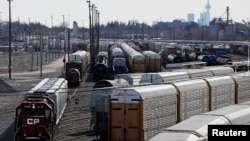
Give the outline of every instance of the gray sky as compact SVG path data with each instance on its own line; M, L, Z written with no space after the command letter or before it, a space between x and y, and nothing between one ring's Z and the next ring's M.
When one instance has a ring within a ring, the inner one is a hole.
M132 19L139 20L140 23L145 22L151 25L153 21L172 21L175 19L187 19L187 13L195 13L195 23L200 16L200 13L206 11L205 7L207 3L207 0L91 0L91 4L95 4L97 7L97 9L100 13L100 23L105 24L110 21L117 21L127 22ZM88 27L89 23L88 10L88 3L84 0L12 0L11 5L12 21L17 21L19 17L21 22L28 22L29 17L31 22L35 22L35 21L52 26L52 21L51 16L53 16L53 25L60 25L63 21L63 14L65 18L65 22L70 23L71 27L73 21L77 21L79 26L82 27L83 26ZM250 19L250 0L210 0L211 10L210 8L211 18L217 17L221 17L226 18L226 7L228 6L230 10L230 16L234 22L241 22L243 18L246 22L249 17ZM8 21L9 11L9 2L6 0L0 0L0 15L1 21Z

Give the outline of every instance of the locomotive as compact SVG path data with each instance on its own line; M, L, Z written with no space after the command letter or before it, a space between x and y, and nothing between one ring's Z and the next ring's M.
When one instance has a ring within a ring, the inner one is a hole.
M68 88L67 80L63 78L45 78L41 81L27 93L20 105L16 107L15 126L15 141L29 140L33 140L35 139L40 140L51 141L54 135L56 127L61 119L62 115L67 104Z
M108 56L108 52L106 51L102 51L98 52L98 53L96 57L95 64L93 71L94 79L97 81L103 79L107 77L109 72Z
M66 62L66 75L65 77L68 81L68 86L70 87L77 86L81 83L83 75L87 69L88 66L90 61L89 56L90 56L88 51L87 53L85 50L79 50L69 55L69 60L70 61Z

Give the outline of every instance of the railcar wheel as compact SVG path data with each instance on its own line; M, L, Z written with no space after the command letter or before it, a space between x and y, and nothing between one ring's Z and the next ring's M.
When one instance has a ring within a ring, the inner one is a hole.
M49 137L45 137L44 140L45 141L51 141Z
M23 140L21 136L16 136L15 139L15 141L22 141Z
M44 141L52 141L51 137L48 135L47 134L44 138Z

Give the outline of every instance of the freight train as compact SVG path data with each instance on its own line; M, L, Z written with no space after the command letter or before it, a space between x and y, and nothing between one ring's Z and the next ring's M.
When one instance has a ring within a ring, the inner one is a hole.
M107 51L100 51L96 56L95 64L93 70L94 79L97 81L108 77L109 72L109 68L108 53Z
M182 44L163 42L165 41L160 42L156 41L156 42L151 41L150 43L149 41L149 50L153 51L160 54L162 58L163 63L180 63L188 61L199 61L206 62L208 66L213 65L221 64L225 65L226 64L230 64L231 62L230 58L225 59L225 57L220 57L223 55L227 55L230 51L230 46L226 45L202 45Z
M132 48L132 47L125 43L120 43L119 45L121 49L122 49L125 54L125 57L127 61L128 70L129 69L131 73L142 73L146 72L145 56L139 52Z
M122 48L116 47L118 46L114 46L110 48L110 52L111 52L110 54L111 62L110 64L112 72L115 74L121 74L128 73L129 71L127 67L127 62L125 56L125 55L121 49Z
M244 103L227 106L220 109L193 116L177 124L170 127L164 129L158 134L151 138L149 141L165 141L166 139L169 141L208 141L208 130L209 130L208 126L213 125L249 125L250 121L250 102L244 102ZM231 126L224 126L225 128L223 129L229 130Z
M69 87L78 86L79 86L82 81L82 78L87 69L90 62L90 56L89 52L88 52L84 50L79 50L69 55L69 60L70 61L66 62L66 75L65 77L68 82Z
M109 98L109 93L112 93L112 90L115 88L121 87L125 87L129 86L129 84L126 80L122 79L116 79L112 80L100 80L96 82L93 88L95 89L92 92L90 99L90 106L92 118L91 119L91 125L94 125L94 129L97 135L101 135L100 136L104 141L107 137L106 131L108 127L108 123L102 121L106 120L108 115L107 114L107 106L108 106L107 102Z
M159 54L152 51L143 51L143 53L142 53L145 57L146 68L146 72L161 72L162 60L161 56Z
M40 140L51 141L54 135L56 127L58 124L61 118L67 103L68 90L68 86L67 81L63 78L45 78L36 85L36 86L31 89L25 97L19 106L16 107L15 126L15 133L14 137L15 141L30 140L35 140L33 139Z
M231 74L231 76L218 76L176 81L164 82L164 84L152 85L146 83L145 85L122 88L116 88L108 93L99 96L99 101L104 97L108 98L106 109L102 114L97 114L100 116L108 115L105 117L95 117L98 118L102 118L104 123L98 123L100 127L106 123L108 127L102 134L109 137L109 140L147 140L159 133L162 129L173 125L194 115L195 115L214 110L237 103L242 103L250 100L250 79L249 74L243 73ZM103 93L105 93L105 89L103 89Z

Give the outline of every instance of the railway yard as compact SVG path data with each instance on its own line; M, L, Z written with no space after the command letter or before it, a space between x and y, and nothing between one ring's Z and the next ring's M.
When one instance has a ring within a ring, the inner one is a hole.
M91 74L86 73L83 79L85 82L80 85L77 89L70 89L70 99L67 104L64 114L55 133L53 141L66 141L70 140L74 141L79 140L79 141L86 140L93 141L99 139L94 135L93 128L90 124L90 114L88 105L90 92L94 84ZM15 113L15 109L28 91L43 79L39 75L40 71L38 70L28 73L24 71L28 70L22 70L21 73L16 72L12 74L12 79L8 79L8 74L1 74L0 85L1 92L0 97L1 104L0 109L0 135L1 133L0 140L5 141L14 141L14 129ZM51 61L47 66L45 64L44 68L43 77L60 77L62 74L63 63L62 62L63 57L60 56L56 59Z
M152 52L145 52L147 58L132 49L129 46L122 43L121 47L124 51L125 62L130 70L129 74L126 67L125 72L114 76L122 77L126 76L132 79L141 79L144 73L151 72L151 74L146 75L145 80L140 80L140 83L145 82L141 85L157 84L159 86L139 86L138 82L132 84L127 79L125 84L136 88L123 88L116 90L105 88L104 83L109 85L106 87L125 86L123 79L116 82L116 77L108 77L103 72L105 64L107 73L113 67L107 66L108 55L103 58L98 58L96 62L101 68L94 68L94 73L90 72L89 54L85 52L77 54L70 54L69 58L70 65L66 66L67 62L64 65L63 61L65 56L57 54L42 54L44 57L38 57L38 53L34 54L23 53L13 56L12 71L12 78L10 79L7 71L8 61L8 53L0 53L1 62L0 81L0 141L20 141L16 136L17 128L21 128L16 121L16 110L29 91L45 78L64 78L71 83L67 86L77 86L75 87L67 87L67 99L64 110L60 110L63 114L52 132L53 141L83 141L116 140L148 140L155 135L161 130L163 125L169 126L195 115L213 110L239 102L245 102L249 97L247 92L234 98L236 86L242 82L248 82L248 78L238 82L242 76L238 76L232 77L222 76L215 78L205 78L205 73L200 72L202 79L198 80L194 80L196 74L190 70L189 74L179 73L183 76L177 75L170 76L175 79L178 78L178 81L167 81L171 78L162 72L168 71L161 57L155 57L157 53L151 56ZM242 62L248 59L246 55L230 54L232 60L231 65L234 62ZM218 97L218 101L214 102L215 106L209 104L209 91L213 95ZM186 104L184 108L177 95L189 95L182 99ZM153 75L162 76L163 80L152 82ZM214 84L219 90L213 93L210 86ZM156 114L159 121L164 123L157 123L154 119L148 118L155 115ZM157 113L156 111L164 109L173 113ZM127 101L119 97L121 93L128 98ZM147 59L152 61L147 64L142 61ZM106 110L107 106L112 109L109 114ZM171 114L169 121L165 122L165 118ZM190 80L185 82L180 82L180 80L187 80L187 74ZM106 125L108 116L112 121ZM198 99L195 106L192 99ZM56 105L62 101L53 100ZM37 62L42 62L44 66L39 66ZM113 78L114 80L106 81L106 78ZM167 103L161 105L157 101L165 102ZM138 109L145 110L141 114ZM124 111L123 107L128 108L126 116L126 108ZM232 70L239 69L233 66ZM208 73L212 70L209 70L206 77L210 77ZM98 87L96 82L101 82ZM183 68L177 68L179 72ZM123 104L129 101L129 98L131 103ZM27 125L30 119L26 119ZM84 63L82 58L87 59ZM228 64L221 65L230 67ZM126 126L125 120L129 121ZM125 119L121 122L119 118ZM170 98L164 101L163 98ZM163 107L168 104L170 107ZM162 114L165 117L158 117ZM172 84L162 84L170 82ZM94 97L95 102L91 101ZM177 111L173 110L176 106ZM210 65L209 69L214 67ZM192 97L191 100L186 97ZM180 88L185 85L184 89ZM169 90L168 94L164 93ZM152 105L157 103L158 106ZM192 91L188 88L192 87ZM93 117L98 115L101 117ZM106 126L110 126L108 130ZM119 68L120 63L117 63ZM154 92L157 92L156 97ZM230 97L228 101L227 96Z

